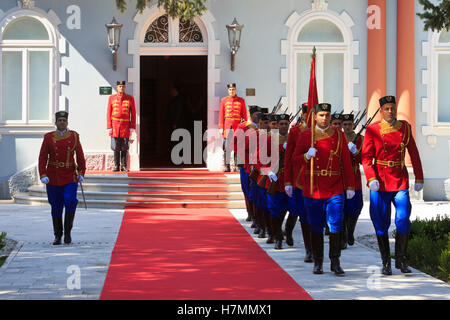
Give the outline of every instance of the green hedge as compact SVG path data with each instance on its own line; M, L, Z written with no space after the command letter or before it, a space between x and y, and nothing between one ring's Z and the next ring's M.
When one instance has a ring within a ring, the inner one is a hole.
M411 266L446 282L450 282L450 218L447 216L442 217L438 214L435 219L427 220L415 220L411 222L407 252L407 257L408 261Z

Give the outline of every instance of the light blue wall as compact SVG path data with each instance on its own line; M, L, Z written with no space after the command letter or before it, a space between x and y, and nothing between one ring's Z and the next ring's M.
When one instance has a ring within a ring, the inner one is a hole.
M110 85L114 87L116 80L126 80L128 68L132 67L132 56L128 55L128 40L134 37L135 24L132 20L136 13L134 0L129 2L127 10L122 14L116 9L114 0L36 0L35 5L46 12L52 9L62 22L58 29L67 42L66 46L67 52L61 58L62 67L66 69L67 82L60 84L61 94L66 97L69 115L69 127L79 132L84 149L88 152L109 151L109 139L106 133L106 112L107 96L99 96L98 91L99 86ZM311 8L312 0L208 0L207 5L216 21L213 25L216 38L221 44L220 55L216 57L215 68L220 69L221 82L216 85L216 96L226 96L226 83L235 81L238 85L238 94L245 97L245 88L256 88L256 103L272 108L280 96L286 96L285 84L281 84L280 69L286 67L286 57L281 54L281 40L286 38L288 29L284 24L290 15L296 10L299 14ZM365 107L366 99L367 27L366 29L367 0L328 0L328 9L340 13L345 9L356 25L352 27L353 39L359 42L359 55L355 56L353 68L359 69L359 84L354 86L354 96L360 99L361 108ZM0 177L6 177L37 162L37 155L41 141L41 136L28 139L4 136L0 144L0 151L2 155L2 167ZM114 15L118 22L124 24L118 58L118 71L112 71L112 55L107 46L106 31L105 24L110 22ZM225 25L231 23L234 17L244 26L241 47L236 57L236 72L230 72L230 54L228 46L228 38ZM78 5L81 9L81 30L69 30L65 24L69 15L66 10L69 5ZM0 9L6 12L17 5L17 0L1 0ZM131 84L126 90L131 93L133 89Z

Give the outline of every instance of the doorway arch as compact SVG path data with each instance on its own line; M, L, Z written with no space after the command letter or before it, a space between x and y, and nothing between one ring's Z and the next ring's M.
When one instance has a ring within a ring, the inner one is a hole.
M218 115L220 98L215 94L215 84L220 82L220 70L215 68L215 57L220 54L220 41L216 39L213 24L216 21L212 14L208 11L201 16L193 19L200 29L203 37L203 44L180 43L179 33L172 29L170 35L171 41L165 44L161 43L154 44L144 43L145 35L150 26L156 19L165 15L165 10L158 8L156 4L146 9L141 13L137 12L133 20L136 24L134 34L134 38L128 41L128 54L133 55L133 67L128 69L128 82L133 84L133 96L135 97L137 118L137 127L136 129L137 139L136 143L130 146L130 166L132 170L140 170L140 120L141 108L140 93L141 79L140 81L141 56L146 55L203 55L207 57L207 129L216 128ZM208 150L207 157L207 168L211 170L216 170L220 169L220 161L215 161L215 159L220 159L220 154L221 150ZM174 19L170 23L174 24L178 23L178 19Z

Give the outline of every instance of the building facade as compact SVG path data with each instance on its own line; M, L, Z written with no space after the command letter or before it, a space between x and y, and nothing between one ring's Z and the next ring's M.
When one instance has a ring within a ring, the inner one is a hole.
M191 165L205 166L211 170L222 170L222 149L220 143L204 148L215 136L210 129L217 129L220 99L227 94L226 83L237 83L237 94L245 99L246 103L272 108L281 96L284 109L293 114L307 98L312 47L317 49L316 72L319 101L331 103L334 111L359 112L367 108L369 116L378 108L378 98L388 94L397 96L400 119L406 119L412 124L423 163L425 182L423 196L424 200L447 200L450 196L450 141L450 90L446 90L450 69L450 33L424 31L422 21L415 14L423 9L415 0L327 0L283 0L279 1L251 0L207 0L208 10L192 22L171 18L154 4L141 13L134 9L137 1L129 0L126 12L118 12L114 0L1 0L0 5L0 156L0 192L3 199L10 196L9 181L17 174L35 168L43 135L54 128L54 113L59 110L69 111L69 127L79 132L86 155L88 170L108 170L112 165L112 153L106 127L106 111L108 95L101 91L101 87L111 87L114 94L116 80L127 80L127 92L135 97L137 116L136 140L130 145L130 164L132 171L169 166L170 132L167 125L170 114L170 88L175 85L182 88L186 108L184 128L193 135L204 135L205 142L199 147L206 149L204 159L192 159ZM241 44L235 59L235 70L231 72L227 27L235 17L243 26ZM106 25L114 18L122 25L117 61L117 70L113 70L113 58L107 42Z

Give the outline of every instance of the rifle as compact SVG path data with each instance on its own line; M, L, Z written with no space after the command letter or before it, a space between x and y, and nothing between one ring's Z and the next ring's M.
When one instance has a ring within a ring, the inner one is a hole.
M291 115L289 122L291 122L297 117L301 110L301 107L293 117Z
M84 202L85 208L87 211L87 206L84 192L83 187L83 185L81 181L78 181L78 182L80 185L82 193L83 200ZM75 172L78 177L79 174L78 167L75 164Z
M276 114L281 107L282 106L281 101L282 97L281 96L278 102L274 107L271 113L272 114Z
M356 128L362 119L363 119L367 112L367 109L365 109L358 120L355 122L354 127Z
M363 125L363 126L355 137L352 142L355 143L356 141L359 137L364 129L366 129L366 128L373 120L381 108L380 106L375 113L374 113L372 117L367 120L366 124Z

